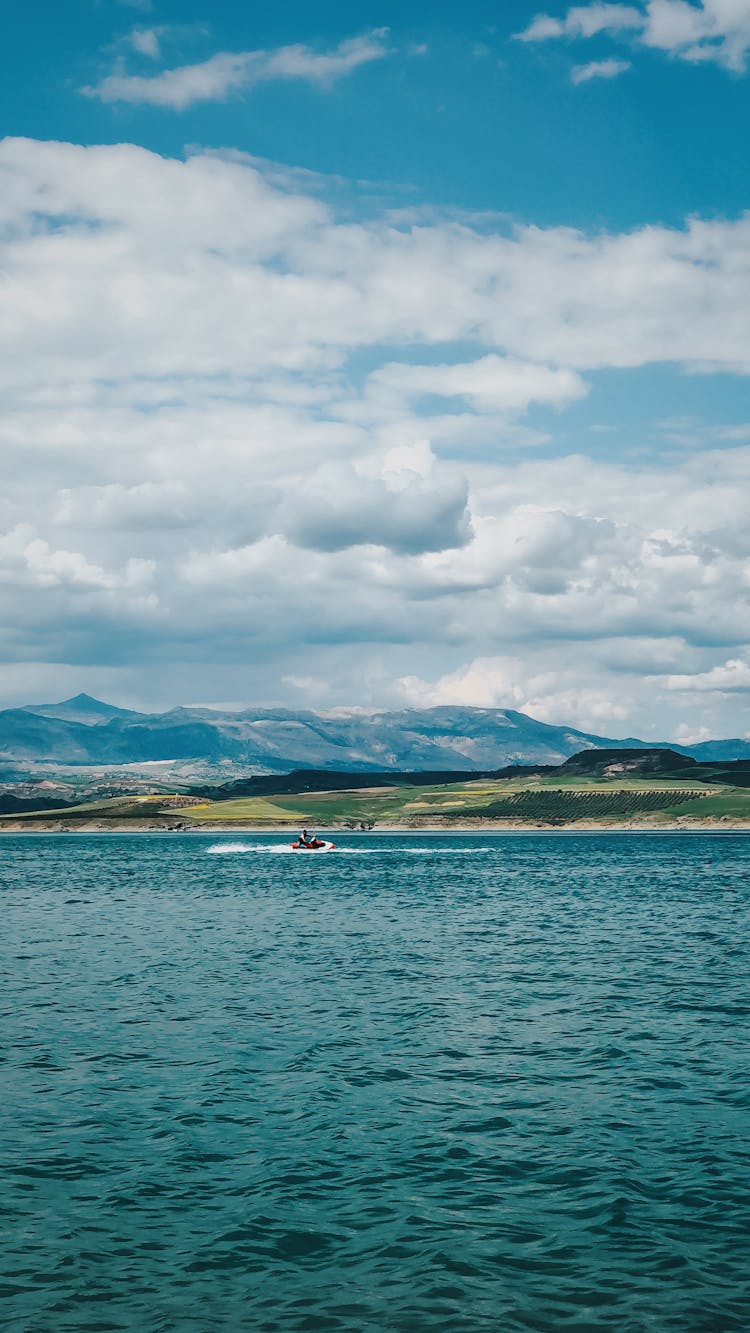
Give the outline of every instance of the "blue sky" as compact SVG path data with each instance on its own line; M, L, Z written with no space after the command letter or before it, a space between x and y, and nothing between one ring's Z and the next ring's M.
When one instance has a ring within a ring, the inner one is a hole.
M748 108L746 79L713 63L699 67L652 50L638 50L631 69L615 80L595 79L577 88L570 80L571 69L588 61L634 57L606 32L588 41L525 43L511 41L539 10L527 4L404 4L247 6L218 0L207 9L198 3L158 4L151 8L77 0L60 7L33 0L13 15L0 102L5 133L85 142L137 141L159 153L181 155L187 143L234 148L273 160L354 179L369 178L387 194L389 187L432 204L478 210L493 209L543 224L628 227L650 221L679 225L691 212L731 215L747 207L747 170L743 147ZM277 81L256 87L249 96L197 104L180 113L154 115L153 108L94 104L80 96L79 88L100 78L120 56L133 72L155 73L153 60L126 47L128 32L168 28L160 39L166 66L196 63L220 51L273 49L300 42L320 50L387 25L392 54L321 94L305 84ZM423 58L410 52L427 45Z
M248 6L75 0L63 7L31 1L10 20L0 89L4 392L0 440L12 481L0 502L1 700L7 704L85 689L140 706L232 701L337 707L461 702L513 707L603 732L688 739L750 730L750 545L745 514L750 453L750 196L746 158L750 0L636 0L628 4L405 4Z

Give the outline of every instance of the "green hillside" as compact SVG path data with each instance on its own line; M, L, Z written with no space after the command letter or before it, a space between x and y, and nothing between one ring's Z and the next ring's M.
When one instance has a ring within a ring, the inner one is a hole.
M194 823L267 821L282 824L323 826L345 824L399 822L413 826L464 819L524 821L556 825L579 821L626 822L632 819L656 824L679 817L750 819L750 791L731 787L708 787L666 775L653 780L642 776L616 779L551 777L495 781L472 781L439 785L398 787L239 798L193 806L183 814Z
M395 825L414 828L449 825L465 821L556 826L592 822L603 825L636 823L656 827L667 822L701 820L750 823L750 787L725 781L734 770L707 772L700 765L663 772L579 773L565 766L539 773L519 771L516 776L436 782L426 773L422 780L394 785L365 786L367 775L352 775L351 789L299 791L299 777L290 776L289 786L295 790L241 795L228 792L226 798L210 800L198 795L156 793L124 795L89 801L55 811L41 810L14 817L32 824L53 820L62 824L100 823L113 825L138 821L165 826L208 827L220 824L320 828Z

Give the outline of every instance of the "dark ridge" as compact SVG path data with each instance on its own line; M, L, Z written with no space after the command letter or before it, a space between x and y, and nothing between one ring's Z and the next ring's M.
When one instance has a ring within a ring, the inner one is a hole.
M743 759L725 762L698 762L696 770L691 770L700 781L708 783L716 782L741 787L750 787L750 761Z
M59 811L70 808L72 803L68 800L52 797L18 797L11 794L0 794L0 815L9 815L22 814L34 812Z
M691 757L670 749L658 748L642 749L612 748L583 751L570 757L559 768L561 775L576 774L607 775L607 771L640 774L666 772L697 767L697 761Z
M191 795L220 800L244 796L290 795L321 791L359 790L371 787L426 786L540 775L557 772L559 766L539 765L515 765L493 770L480 770L470 769L435 771L412 770L364 771L357 772L337 770L296 770L288 774L276 775L269 774L234 780L226 784L193 786L189 789Z

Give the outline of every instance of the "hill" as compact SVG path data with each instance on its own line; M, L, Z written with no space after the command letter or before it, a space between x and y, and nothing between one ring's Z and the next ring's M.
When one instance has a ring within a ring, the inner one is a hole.
M620 748L593 750L580 753L567 760L561 767L561 773L566 775L585 774L603 776L613 776L617 774L655 774L697 767L697 759L669 748L655 748L646 749ZM685 776L693 776L692 772Z

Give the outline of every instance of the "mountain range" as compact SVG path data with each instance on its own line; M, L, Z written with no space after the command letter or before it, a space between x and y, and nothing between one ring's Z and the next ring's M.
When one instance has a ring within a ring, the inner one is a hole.
M206 769L221 767L251 773L285 773L302 767L356 771L411 770L483 770L515 764L558 764L581 750L608 748L668 748L705 762L750 758L750 742L741 739L708 741L690 746L603 737L573 728L542 723L516 710L449 706L374 713L325 714L284 709L248 709L234 711L197 707L177 707L162 713L143 713L120 708L82 694L68 700L0 711L0 766L8 770L39 764L114 767L158 761L190 761Z

